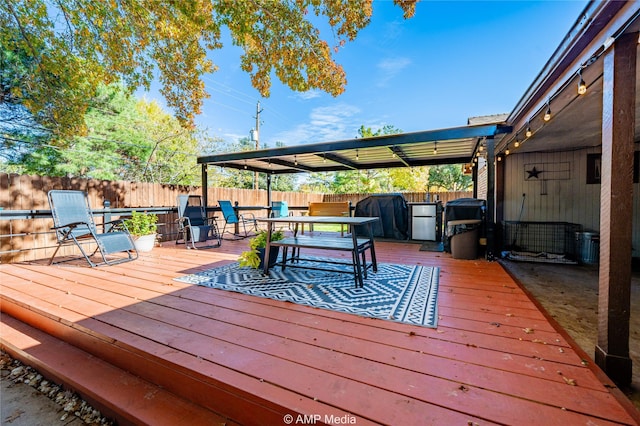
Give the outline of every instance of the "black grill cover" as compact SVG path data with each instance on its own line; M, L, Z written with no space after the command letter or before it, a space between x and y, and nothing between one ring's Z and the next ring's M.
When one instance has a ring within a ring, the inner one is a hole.
M472 219L482 220L485 208L485 200L472 198L459 198L446 203L445 210L445 222L457 220L474 220Z
M355 209L355 216L364 217L379 217L380 221L372 225L372 229L374 237L380 237L392 239L405 240L408 238L408 208L404 197L400 194L395 194L391 195L372 195L358 202ZM364 229L357 229L357 235L365 235L366 233Z

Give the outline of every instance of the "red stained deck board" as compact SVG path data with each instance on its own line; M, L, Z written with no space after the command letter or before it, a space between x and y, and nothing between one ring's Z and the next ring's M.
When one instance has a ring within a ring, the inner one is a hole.
M215 424L229 424L229 420L203 408L173 395L155 386L121 370L91 355L20 322L2 313L2 346L13 354L21 354L33 360L40 372L46 374L56 382L62 381L96 406L105 414L121 423L140 423L173 426L177 425L204 426Z
M161 329L156 331L152 330L146 330L147 334L152 334L157 339L166 339L163 343L166 345L171 346L175 344L171 341L173 336L174 336L180 333L173 331L168 327L161 327ZM133 305L129 308L132 309L137 310L141 307L146 307L147 309L140 312L144 315L151 315L156 314L156 316L163 313L153 309L157 307L147 304L141 303L143 304ZM204 333L204 329L209 329L213 324L208 325L203 322L197 322L198 318L192 318L192 321L185 325L186 328L193 328L195 324L202 326ZM170 318L158 318L172 324L176 324L182 322L188 314L183 312L180 317ZM456 383L452 383L447 386L442 383L439 385L428 384L427 389L447 388L451 388L450 392L455 392ZM106 322L117 324L117 320L113 320L114 313L122 314L122 310L109 312L101 317L107 316ZM307 359L308 362L313 365L322 365L322 362L328 354L324 354L318 358ZM481 373L474 371L469 374L470 379L474 376L480 377L484 375L487 379L491 375L489 372ZM236 330L227 330L230 336L222 336L232 340L234 333L241 333L244 329L241 328ZM246 344L249 344L254 341L259 339L259 336L248 336L246 339ZM558 403L566 402L570 403L575 396L570 394L568 399L559 398ZM338 366L326 366L325 368L329 371L335 371ZM126 323L135 324L139 324L144 321L136 320L131 320ZM299 348L295 349L291 348L291 353L295 353L304 352ZM365 365L363 370L355 373L365 374L369 367ZM277 347L273 346L269 352L273 353L277 355ZM583 401L590 402L584 394L580 400ZM74 283L67 283L71 288L79 286ZM453 367L459 372L461 365L454 365ZM435 395L430 395L428 399L435 400ZM395 378L399 375L398 371L392 374ZM468 381L460 380L468 385L473 385ZM193 338L188 338L188 339L193 346ZM327 381L327 379L318 379L319 382ZM140 330L138 334L144 334L144 330ZM206 354L198 354L198 356L204 357ZM484 386L481 382L477 385L480 387ZM493 376L498 376L500 375L494 372ZM252 363L257 360L248 360ZM302 362L305 360L297 360L297 362ZM105 317L100 319L105 322ZM403 383L397 386L403 387ZM135 331L135 329L128 329L131 331ZM243 369L241 365L239 369ZM406 379L401 382L406 382ZM286 347L285 351L289 349ZM353 374L357 376L359 374ZM459 403L458 399L456 402ZM74 294L76 294L74 289ZM348 376L352 374L347 374ZM370 384L375 385L375 383Z
M231 370L218 369L210 373L213 378L208 381L204 380L202 371L207 371L208 362L191 355L167 350L166 346L155 344L156 349L150 349L148 340L91 319L87 320L85 325L90 326L92 330L101 330L110 329L114 335L119 332L128 337L131 345L124 344L120 341L114 341L109 345L99 345L88 335L81 337L77 331L61 330L66 327L59 321L44 321L36 317L31 321L43 327L45 331L53 335L63 336L72 343L130 371L139 372L143 367L145 378L168 389L179 391L181 396L195 403L218 410L244 424L280 424L283 414L291 412L308 413L328 413L343 416L346 412L308 398L302 398L284 389ZM12 311L15 316L24 321L29 321L29 315L34 315L33 310L28 313ZM164 366L157 362L156 354L163 354L169 361ZM288 406L285 412L283 406L269 401L285 401ZM132 348L137 354L125 353ZM370 424L364 419L357 419L364 424ZM455 418L450 413L444 412L451 419ZM187 376L195 373L199 378ZM259 422L254 416L259 416Z
M481 261L457 261L442 255L436 256L417 251L416 246L398 244L378 245L379 260L429 264L441 267L441 326L436 330L331 312L186 285L171 281L173 277L233 261L246 242L234 246L224 241L222 249L206 251L159 249L135 262L100 269L30 266L32 271L41 268L47 272L37 272L30 278L56 280L56 270L64 269L64 278L74 284L69 296L80 297L73 292L98 300L103 296L91 296L92 291L109 293L105 299L133 318L147 317L153 325L155 309L159 309L165 321L174 322L179 330L199 326L195 345L199 347L212 338L227 342L236 353L259 352L271 357L258 362L280 364L281 374L274 373L274 379L283 380L294 371L312 370L317 377L333 377L332 386L368 391L379 387L393 398L410 400L409 408L418 410L403 418L419 419L425 413L419 402L434 408L448 402L434 383L464 383L467 388L453 401L463 400L462 409L459 404L451 410L441 407L435 413L461 414L468 419L485 419L495 411L475 412L482 404L474 405L474 398L495 403L499 407L514 399L520 404L531 404L541 418L556 408L544 402L540 406L533 383L551 384L549 394L563 389L563 382L548 371L555 366L560 366L565 377L574 376L579 385L568 393L588 390L588 398L603 394L605 398L589 405L603 412L592 417L565 411L574 417L564 423L582 422L591 419L616 419L618 414L612 396L590 370L581 366L579 356L568 347L562 357L557 345L548 345L510 338L506 332L518 330L527 320L545 327L533 327L537 333L555 336L554 330L532 302L526 310L527 299L498 264ZM196 360L191 354L170 352L172 344L191 349L189 339L180 337L166 345L155 342L158 362L187 364L178 368L185 371L201 363L218 372L224 371L207 359ZM95 334L118 336L114 344L126 348L132 344L148 344L149 340L106 322L91 318L83 321L83 325L96 326ZM401 377L430 385L432 394L402 388ZM72 309L93 309L91 303L73 300ZM492 319L505 317L497 331L487 327ZM506 395L511 380L516 380L515 393L521 397ZM102 319L116 317L121 321L120 314L99 314ZM375 412L367 415L374 421L380 421ZM17 279L26 267L17 266ZM379 375L380 380L371 380L372 371ZM221 334L225 327L237 332ZM385 398L377 397L378 404L385 405ZM416 335L409 337L407 331L416 329ZM74 298L61 297L61 302L66 303ZM546 352L552 346L559 353ZM242 373L233 379L241 383ZM298 386L303 386L305 380L301 376ZM129 304L131 298L138 298L137 303ZM345 406L353 402L343 397ZM578 403L572 409L583 410ZM45 305L37 301L38 310ZM519 313L535 316L529 319ZM339 362L357 359L361 362ZM21 292L30 286L20 286ZM198 308L189 309L190 303Z

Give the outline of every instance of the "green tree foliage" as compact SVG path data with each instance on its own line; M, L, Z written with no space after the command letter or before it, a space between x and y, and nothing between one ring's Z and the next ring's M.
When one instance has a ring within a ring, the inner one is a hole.
M221 34L223 27L228 28L233 43L242 47L241 68L250 74L252 83L262 96L268 96L273 74L293 90L304 91L315 88L337 95L343 92L346 82L344 69L334 61L332 47L321 35L314 23L322 23L319 17L325 18L332 30L334 51L353 38L370 22L372 0L306 0L284 1L188 0L172 1L146 0L130 1L59 0L0 0L0 52L2 64L2 103L10 101L23 106L31 113L37 123L59 136L87 134L84 118L100 84L120 81L131 91L140 87L148 88L155 78L161 83L161 92L181 123L192 124L207 94L201 77L216 70L215 64L206 56L209 52L222 47ZM413 15L416 0L394 0L404 11L407 18ZM70 141L66 138L54 140L55 145Z
M429 168L429 184L430 190L461 191L469 190L472 186L472 177L463 173L463 165L438 165Z
M8 159L8 164L13 165L13 171L39 175L83 177L110 180L122 180L191 185L200 183L200 170L193 164L202 147L196 132L182 127L177 120L162 110L157 103L138 100L126 93L120 85L115 84L110 86L100 86L85 116L88 133L84 136L69 137L65 146L53 146L42 141L24 140L18 142L20 154Z

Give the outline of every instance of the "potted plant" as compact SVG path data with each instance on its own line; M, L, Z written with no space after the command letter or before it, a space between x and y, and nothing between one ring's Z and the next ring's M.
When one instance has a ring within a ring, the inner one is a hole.
M134 244L137 250L141 252L146 252L151 251L155 243L156 239L157 224L158 218L156 214L140 213L133 210L131 218L124 220L124 224L129 232L134 238Z
M238 260L241 267L249 266L255 269L258 269L262 267L265 253L267 232L266 230L261 230L254 237L249 240L249 246L250 250L242 252ZM269 266L271 267L275 265L279 252L280 247L276 246L277 247L271 247L269 255ZM271 237L271 241L276 241L284 239L284 233L282 230L272 231Z

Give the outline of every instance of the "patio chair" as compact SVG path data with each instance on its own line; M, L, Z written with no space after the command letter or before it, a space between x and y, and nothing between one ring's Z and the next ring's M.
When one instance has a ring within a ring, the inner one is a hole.
M270 216L273 218L285 217L292 216L294 212L290 212L288 208L288 203L285 201L273 201L271 204L271 211ZM289 224L285 227L291 228L291 224Z
M218 202L222 212L225 222L222 233L223 236L226 231L227 225L232 225L234 228L233 234L239 239L245 238L255 235L248 232L247 228L247 224L253 227L256 233L258 230L258 225L255 216L251 213L241 214L237 214L231 202L227 200L219 200ZM242 226L243 233L240 235L240 226Z
M206 211L202 203L202 197L197 195L180 195L177 197L178 211L178 218L176 221L178 225L178 231L182 236L182 241L188 249L220 247L221 243L221 235L217 223L217 217L207 217ZM218 244L212 245L202 245L196 248L196 243L206 242L210 240L216 240ZM176 244L180 244L180 238L178 237Z
M273 201L272 204L271 213L271 217L275 218L282 217L286 217L292 215L289 211L288 208L288 203L285 201Z
M120 219L103 224L105 232L99 233L95 224L87 193L83 191L69 190L52 190L47 193L53 219L55 232L58 242L58 246L49 261L49 265L53 264L54 259L60 248L66 245L76 245L90 266L112 265L135 260L138 256L133 240L122 220ZM85 249L87 245L92 242L96 244L96 248L90 255ZM102 262L95 262L91 259L99 250L102 257ZM111 259L106 257L117 253L126 253L126 256L117 256ZM63 260L57 263L77 259L77 258Z

